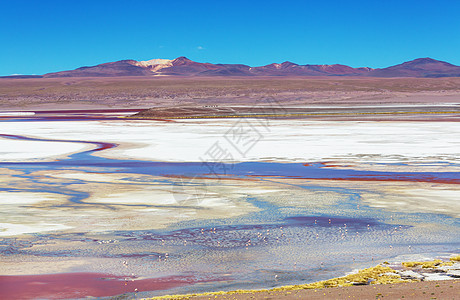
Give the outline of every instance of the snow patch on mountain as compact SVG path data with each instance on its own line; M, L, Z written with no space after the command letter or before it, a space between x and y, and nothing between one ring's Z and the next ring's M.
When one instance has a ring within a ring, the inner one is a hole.
M173 66L172 61L174 60L164 59L151 59L153 60L143 61L135 61L134 65L142 67L147 68L153 72L156 72L164 68L170 67Z

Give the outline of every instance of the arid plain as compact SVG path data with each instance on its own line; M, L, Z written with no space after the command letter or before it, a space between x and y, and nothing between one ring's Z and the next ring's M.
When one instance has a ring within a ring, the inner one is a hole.
M66 78L12 79L0 78L1 108L7 110L21 109L108 108L148 108L156 106L174 106L179 104L220 105L232 104L251 105L264 98L276 96L277 100L285 105L340 104L350 105L355 104L423 103L457 103L460 92L460 78L373 78L351 77L212 77L188 77L178 78L156 77L132 77Z

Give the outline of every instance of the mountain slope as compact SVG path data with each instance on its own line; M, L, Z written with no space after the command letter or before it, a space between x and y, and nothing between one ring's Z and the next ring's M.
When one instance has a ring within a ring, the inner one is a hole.
M414 60L393 66L387 68L379 69L374 70L369 73L369 76L378 77L460 77L460 66L456 66L452 64L445 62L436 60L429 58L420 58Z
M252 67L240 64L216 64L195 62L185 57L180 57L173 60L160 59L156 59L145 61L125 60L88 67L84 67L73 70L45 74L43 77L87 77L91 76L98 77L129 76L156 76L160 75L175 76L324 76L347 75L351 76L362 75L366 75L372 69L368 68L354 68L342 65L300 65L290 62L285 62L280 64L276 63L258 67Z
M42 76L46 78L53 77L104 77L127 76L145 76L153 74L148 68L136 65L137 62L133 60L124 60L120 61L102 64L88 67L82 67L74 70L49 73Z

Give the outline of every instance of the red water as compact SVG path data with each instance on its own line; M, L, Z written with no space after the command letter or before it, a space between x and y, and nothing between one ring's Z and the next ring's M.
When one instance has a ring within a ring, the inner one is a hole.
M115 276L107 274L97 273L63 273L59 274L31 275L7 276L0 276L0 299L56 299L81 298L89 296L98 297L103 297L135 292L149 291L164 290L206 281L216 281L212 280L197 279L195 276L172 276L156 278L142 279L136 279L132 277Z

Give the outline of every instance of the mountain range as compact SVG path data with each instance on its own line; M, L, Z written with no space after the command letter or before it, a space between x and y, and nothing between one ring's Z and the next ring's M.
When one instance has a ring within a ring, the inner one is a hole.
M147 61L125 60L100 64L98 65L81 67L73 70L50 73L42 75L25 75L5 76L9 78L45 78L68 77L103 77L136 76L150 77L155 76L354 76L377 77L460 77L460 67L446 62L428 58L420 58L385 68L379 68L375 69L366 67L355 68L341 64L323 65L300 65L288 61L281 63L273 63L265 66L253 67L242 64L223 64L201 63L193 61L185 57L179 57L173 60L163 59L154 59Z

